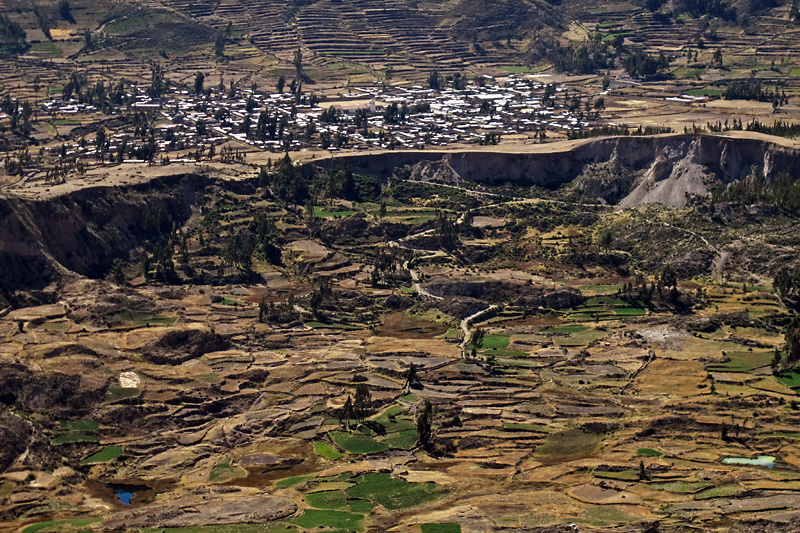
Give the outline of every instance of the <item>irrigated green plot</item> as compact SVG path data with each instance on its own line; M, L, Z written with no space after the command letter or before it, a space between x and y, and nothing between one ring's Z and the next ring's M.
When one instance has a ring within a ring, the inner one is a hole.
M419 525L422 533L461 533L462 529L460 524L456 523L427 523Z
M106 463L110 462L120 457L123 453L122 448L115 446L109 446L88 457L81 462L82 465L86 465Z
M234 524L216 525L196 526L173 528L144 528L141 533L298 533L298 529L292 526L280 523L276 524Z
M314 446L315 450L318 455L327 459L336 460L344 455L334 449L326 443L321 441L315 441Z
M369 454L382 452L388 449L386 445L378 442L367 436L359 434L354 434L337 431L332 431L330 435L336 445L347 452L354 454Z
M372 512L376 505L376 503L365 500L356 499L352 499L348 501L348 507L351 512L361 514L368 514Z
M731 360L725 363L714 363L707 366L707 370L712 370L728 372L748 372L756 368L764 367L769 365L774 355L774 352L754 352L727 352L727 357Z
M407 429L407 430L396 432L381 440L381 442L390 448L409 450L415 447L418 437L416 429Z
M123 311L113 316L111 322L119 324L131 323L141 327L152 325L171 325L175 323L178 317L168 317L158 314L148 313L133 311Z
M641 448L637 450L637 455L641 456L650 457L656 457L661 456L664 454L662 452L649 448Z
M71 421L63 421L59 424L63 430L72 431L94 431L99 429L99 423L90 419L85 420Z
M290 521L290 523L306 529L321 528L330 528L348 531L362 531L364 527L363 521L364 515L344 511L328 510L307 509L301 516Z
M93 523L99 522L103 519L98 517L96 518L77 518L58 520L54 520L42 522L25 527L22 531L22 533L30 533L54 531L61 531L67 526L73 526L76 528L81 528L89 525Z
M348 490L348 495L354 498L370 500L382 505L386 510L398 510L416 506L431 502L439 498L444 493L435 483L410 483L403 479L393 478L390 474L380 473L372 473L357 477L352 480L358 484Z
M98 442L98 438L96 436L88 435L76 434L78 435L62 435L57 437L52 440L52 445L59 445L77 443L93 443Z
M332 490L330 491L316 492L307 494L305 498L307 503L311 506L318 509L343 510L347 505L347 496L342 490Z
M793 370L782 372L775 376L777 380L793 389L800 387L800 373Z
M634 308L615 308L614 313L619 316L642 316L647 314L646 309Z
M685 94L692 96L721 97L725 93L725 89L712 86L705 86L707 87L691 89L686 91L685 90Z

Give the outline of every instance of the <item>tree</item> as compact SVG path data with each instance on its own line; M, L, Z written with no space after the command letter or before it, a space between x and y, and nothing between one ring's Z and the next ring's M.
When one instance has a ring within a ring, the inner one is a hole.
M298 73L302 71L302 52L300 48L299 48L294 52L293 59L293 64L295 67Z
M441 78L438 70L435 69L430 72L428 79L428 84L430 89L435 90L441 90Z
M794 317L787 326L785 332L785 339L787 356L786 361L787 367L792 368L800 361L800 320L798 317Z
M201 94L203 91L205 76L203 73L198 71L195 76L194 83L194 94Z
M599 234L598 241L599 245L605 250L608 251L613 243L613 235L610 229L606 228Z
M485 334L485 330L479 327L472 331L471 343L476 350L480 350L484 344Z
M407 391L411 386L417 379L417 369L414 363L412 362L406 373L405 378L405 383L404 387Z
M645 466L642 459L641 461L640 459L638 478L641 482L648 479L648 475L647 475Z
M101 126L98 130L96 134L95 141L96 157L102 161L104 159L104 155L106 148L106 144L107 140L106 133L105 129Z
M71 11L71 7L68 0L60 0L58 6L59 14L61 18L73 24L76 22L73 15Z
M422 446L427 449L431 449L433 442L433 426L434 412L433 407L430 401L426 399L424 405L422 412L418 414L416 421L416 427L418 435L418 445Z
M150 97L155 98L160 98L166 89L166 85L164 73L161 65L157 63L153 63L151 67L151 84L147 91Z
M368 385L365 383L359 383L356 385L355 398L353 405L354 414L356 419L363 422L367 415L368 415L371 408L371 394Z
M720 67L723 65L723 56L721 48L717 48L713 53L712 59L714 64Z
M349 429L350 424L350 420L354 418L354 413L352 397L349 395L344 405L340 411L339 419L341 424L345 429Z
M222 31L218 31L215 38L214 49L215 55L218 57L224 57L225 40L226 41L224 33Z
M281 75L278 79L276 86L278 93L282 94L285 87L286 81L285 77Z

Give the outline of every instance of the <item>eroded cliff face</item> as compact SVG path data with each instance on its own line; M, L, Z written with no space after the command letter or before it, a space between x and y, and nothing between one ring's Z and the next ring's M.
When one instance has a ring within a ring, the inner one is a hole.
M29 200L10 197L0 198L0 309L14 300L16 291L29 291L42 289L58 277L74 273L95 278L105 276L117 259L125 259L144 239L153 235L157 219L182 221L187 219L194 203L194 190L206 179L196 175L183 175L157 179L145 185L122 188L94 188L46 200Z
M415 179L453 184L466 180L495 184L510 183L554 189L569 183L610 203L630 208L645 203L660 203L676 207L685 205L690 195L706 195L714 188L761 172L770 178L784 171L792 175L800 175L800 152L763 141L688 134L652 137L619 137L585 142L567 151L547 153L451 152L406 152L342 157L316 163L321 166L349 166L353 171L390 177L399 168L406 168L406 174ZM605 172L591 172L600 166Z

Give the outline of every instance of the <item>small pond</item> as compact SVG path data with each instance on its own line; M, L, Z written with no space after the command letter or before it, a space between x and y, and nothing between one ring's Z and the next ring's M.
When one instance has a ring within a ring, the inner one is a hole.
M109 486L113 491L118 500L125 505L130 505L132 500L137 492L151 491L151 489L146 486L141 486L121 484L109 484Z
M759 456L758 458L729 457L722 459L724 464L746 465L753 466L764 466L770 468L774 468L775 457L771 456Z

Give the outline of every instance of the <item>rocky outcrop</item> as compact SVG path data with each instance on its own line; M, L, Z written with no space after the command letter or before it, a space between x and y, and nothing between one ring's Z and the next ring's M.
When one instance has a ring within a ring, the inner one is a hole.
M28 423L20 417L8 412L0 411L0 426L3 430L0 433L0 472L5 471L17 458L21 454L25 451L32 437L33 430Z
M172 221L182 221L189 217L194 200L194 189L205 182L205 178L195 175L180 175L156 179L146 184L121 188L102 187L86 189L46 200L28 200L11 197L0 198L0 273L0 294L13 301L14 292L41 289L59 277L71 272L94 278L104 277L118 258L124 258L145 239L170 230Z
M627 208L646 203L661 203L672 206L684 206L691 195L706 195L714 187L727 184L759 172L770 178L784 172L794 175L800 174L800 151L754 139L741 139L707 135L679 134L653 137L617 137L587 141L568 150L545 153L509 153L482 151L448 152L415 151L347 156L318 161L314 165L336 168L346 165L354 172L377 175L387 179L396 173L415 179L453 184L463 180L468 180L492 184L512 183L554 189L576 180L576 187L582 187L581 179L592 165L605 165L623 171L616 177L623 180L622 188L616 179L601 181L602 188L595 182L585 191Z
M197 329L181 329L179 330L171 330L166 333L155 343L143 351L143 355L146 360L158 364L176 365L211 352L226 350L229 346L227 341L213 332Z
M70 374L58 372L45 372L34 370L20 363L5 364L0 377L0 408L17 405L28 411L63 411L71 414L84 412L104 398L108 384L107 380L91 375Z

